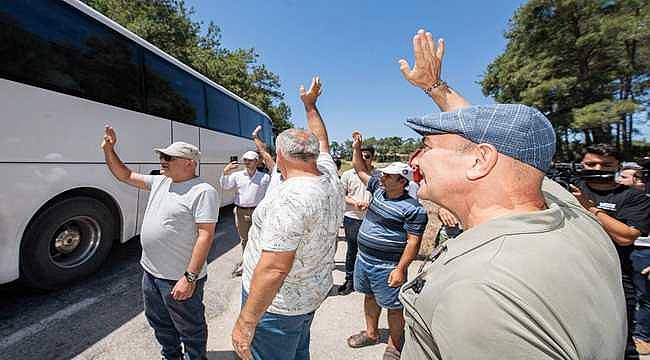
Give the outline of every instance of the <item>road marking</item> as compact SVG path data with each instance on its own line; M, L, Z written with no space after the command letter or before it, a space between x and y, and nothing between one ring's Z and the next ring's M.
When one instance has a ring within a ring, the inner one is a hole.
M3 339L0 339L0 349L6 348L22 340L27 337L35 334L47 328L51 324L57 321L64 319L85 308L100 301L100 297L94 297L92 298L86 299L78 303L71 305L32 325L17 331L11 335Z

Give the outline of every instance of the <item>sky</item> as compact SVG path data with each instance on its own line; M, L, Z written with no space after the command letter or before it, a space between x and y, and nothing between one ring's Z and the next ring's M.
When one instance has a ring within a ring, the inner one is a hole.
M211 20L222 29L222 46L226 48L254 48L259 55L259 61L280 77L285 99L292 111L291 121L298 127L306 127L305 114L298 95L298 88L302 84L308 87L312 77L319 74L323 85L323 94L319 99L318 106L327 126L331 141L343 141L349 138L352 131L359 130L367 137L417 137L417 134L403 125L405 118L439 111L434 103L420 90L404 80L399 70L398 59L405 58L413 65L412 36L421 28L431 31L436 38L443 37L446 43L446 50L441 77L471 102L477 104L495 103L493 99L484 97L478 84L488 65L505 50L506 40L503 35L514 12L524 1L508 0L426 1L418 0L407 2L376 0L339 1L253 0L226 1L222 0L186 0L186 5L194 9L193 20L204 22L204 30Z

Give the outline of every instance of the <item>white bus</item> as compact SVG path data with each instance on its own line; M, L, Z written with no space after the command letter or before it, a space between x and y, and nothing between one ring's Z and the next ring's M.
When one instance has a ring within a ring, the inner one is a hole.
M0 8L0 284L20 278L30 286L47 289L57 288L97 270L116 241L124 242L138 234L148 194L116 181L106 167L100 145L105 123L114 126L118 136L117 151L124 162L135 171L146 174L159 170L159 161L151 149L165 146L174 141L184 141L195 144L201 148L200 175L218 188L218 178L229 159L255 147L249 136L258 123L263 126L262 136L267 144L272 144L273 135L271 119L260 110L84 4L75 0L1 0ZM222 206L232 202L232 193L225 193Z

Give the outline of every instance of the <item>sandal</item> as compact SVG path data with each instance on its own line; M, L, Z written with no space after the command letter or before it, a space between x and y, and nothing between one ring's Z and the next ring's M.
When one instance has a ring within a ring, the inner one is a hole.
M359 348L363 347L377 344L379 341L379 339L373 339L369 337L367 331L361 331L360 333L350 336L347 340L348 345L352 348Z
M382 360L399 360L401 356L401 355L400 351L392 347L388 346L387 346L383 355Z

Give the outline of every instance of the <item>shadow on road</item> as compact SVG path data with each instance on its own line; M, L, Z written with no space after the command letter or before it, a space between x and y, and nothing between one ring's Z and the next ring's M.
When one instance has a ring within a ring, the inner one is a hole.
M113 249L109 258L96 274L70 285L64 290L45 292L25 288L18 283L12 283L0 286L0 359L70 359L121 327L143 311L141 288L142 269L139 264L141 249L138 237L123 244L116 244ZM232 207L226 207L221 209L214 243L207 261L212 262L239 244L232 213ZM210 359L229 359L227 352L214 352Z

